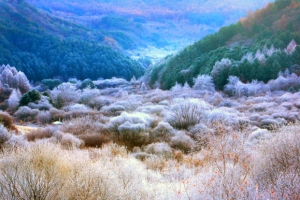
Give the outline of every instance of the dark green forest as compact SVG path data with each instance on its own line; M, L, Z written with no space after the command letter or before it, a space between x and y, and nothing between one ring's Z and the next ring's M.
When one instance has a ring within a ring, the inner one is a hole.
M221 28L217 33L210 35L199 41L187 47L176 55L169 56L149 70L151 86L157 83L164 89L170 89L177 82L183 84L186 82L193 86L193 79L199 75L204 74L208 74L212 76L215 84L218 89L222 89L227 82L228 77L232 75L238 77L244 82L250 82L254 80L262 81L266 82L277 77L278 73L287 69L299 75L300 55L300 38L300 4L299 0L277 0L273 3L270 3L264 8L249 14L246 18L241 20L235 24Z
M89 78L93 79L102 78L120 77L129 80L134 76L139 77L144 74L144 68L137 62L124 55L112 47L104 45L103 41L105 37L99 32L92 32L82 26L49 16L47 14L41 13L24 1L10 1L0 0L0 63L14 66L19 70L24 72L30 80L35 81L56 77L66 80L72 78L84 79Z

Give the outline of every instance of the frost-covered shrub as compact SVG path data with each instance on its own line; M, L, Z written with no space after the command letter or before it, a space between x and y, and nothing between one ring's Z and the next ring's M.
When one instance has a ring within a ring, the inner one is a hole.
M186 153L190 152L195 146L195 141L193 140L187 135L183 131L179 131L171 138L171 142L170 143L172 148L178 149Z
M52 120L55 121L62 121L64 118L65 112L63 110L59 110L55 108L51 108L49 111L52 117Z
M274 80L270 80L267 85L270 87L271 91L277 91L281 90L286 91L290 90L293 92L298 91L300 86L300 78L295 74L288 74L290 73L282 74L283 73L279 74L278 78Z
M150 132L151 141L169 141L171 138L176 132L176 130L167 122L159 122L157 126Z
M236 102L230 101L231 100L227 100L222 102L216 107L234 107L240 105Z
M46 96L41 96L41 99L36 103L32 103L34 102L29 103L28 106L29 107L32 109L46 110L50 110L53 106L52 105L49 101L50 101L50 98Z
M160 105L150 105L146 106L142 106L137 108L136 111L150 114L155 115L162 117L166 111L166 106Z
M213 124L211 123L219 122L229 124L237 124L237 122L238 116L234 113L232 113L233 110L226 109L226 107L221 107L212 110L208 112L207 113L206 117L205 117L208 123Z
M114 104L110 104L112 105L102 107L101 110L102 111L105 113L107 113L109 115L116 116L120 114L127 109L122 105Z
M148 142L149 138L149 132L150 128L154 125L155 119L151 116L147 114L138 112L131 113L123 112L120 116L112 118L108 124L108 128L114 133L117 140L123 142L130 147L139 146Z
M232 64L231 60L227 58L223 58L221 61L217 61L213 67L212 72L211 70L211 75L213 79L214 83L215 84L217 89L223 89L223 87L226 83L228 78L229 69Z
M48 111L40 111L37 116L37 122L41 123L42 124L47 124L51 122L52 118L51 113Z
M175 99L173 104L171 107L171 111L170 115L167 119L167 123L168 121L172 126L177 128L180 129L188 129L189 126L193 126L201 121L207 108L207 104L204 102L197 99Z
M60 129L61 131L70 133L74 135L82 135L99 134L105 128L104 124L106 123L106 119L105 117L100 115L101 116L85 116L77 118L75 118L65 122L61 127Z
M19 90L16 90L14 89L11 94L8 100L8 104L10 109L15 110L19 104L19 101L21 97L21 94Z
M124 111L132 111L136 109L137 108L143 104L139 101L132 99L134 100L128 101L130 100L122 101L118 101L113 103L108 106L101 107L103 108L100 110L109 115L111 115L115 116L120 114Z
M257 129L248 136L248 142L253 145L254 145L258 144L260 140L263 140L268 139L272 137L272 134L266 129Z
M90 111L91 109L85 105L81 104L73 104L69 105L65 107L64 108L65 111L75 111L79 112L83 111L82 112L86 111Z
M218 92L215 92L213 96L208 99L207 99L209 103L215 106L219 105L223 100L224 102L224 99L222 95Z
M69 148L73 149L74 148L79 148L84 146L84 142L78 138L71 134L67 133L64 133L60 141L60 144L64 147L69 149Z
M98 89L93 89L88 88L84 89L81 93L80 100L79 98L79 103L81 103L89 106L89 105L93 100L94 98L99 97L101 93L100 92Z
M261 187L265 189L269 189L270 185L272 189L284 189L275 196L280 195L282 191L283 192L295 188L299 188L299 185L294 184L299 177L295 176L299 174L300 159L299 161L300 153L300 147L299 124L298 125L285 127L276 132L273 137L261 143L261 144L257 149L257 151L254 157L254 163L256 163L254 170L254 178L259 182ZM288 180L281 176L286 176L287 179L292 173L294 178ZM286 188L283 187L283 182L278 181L281 180L285 182L285 183L290 182L286 185ZM282 198L285 199L285 197Z
M277 106L279 106L274 102L261 102L263 103L258 103L253 106L250 110L252 112L264 112Z
M112 102L109 98L100 96L98 97L96 97L90 100L86 105L90 106L91 108L99 110L103 107L106 106L110 106L108 105L112 104Z
M207 75L200 75L195 79L194 80L194 84L193 89L196 90L202 90L214 92L215 91L215 87L211 76Z
M283 124L280 123L276 120L272 118L264 118L266 119L262 119L260 122L260 127L265 129L272 130L276 129L282 126Z
M123 143L130 148L137 146L141 146L148 143L149 139L149 134L146 130L145 124L139 123L133 124L127 121L125 123L121 124L118 128L118 142L119 140L122 144Z
M0 125L0 149L2 149L4 143L8 141L11 137L12 136L11 133L9 133L7 129L1 124Z
M246 84L240 81L238 77L234 76L230 76L228 79L228 83L224 86L224 92L231 96L235 96L239 97L244 96L254 96L259 93L265 92L264 85L262 82L257 82L259 81L254 80L250 83L246 83Z
M161 142L157 143L153 143L148 145L144 147L144 151L150 154L154 154L161 155L170 156L172 152L172 151L171 147L166 143L164 142Z
M9 140L4 143L4 147L7 148L25 147L29 144L28 143L25 138L24 135L18 135L12 134Z
M39 112L40 111L36 109L32 109L26 106L23 106L19 108L14 114L14 115L18 120L27 121L34 121Z
M51 97L55 106L58 108L60 108L68 105L72 103L75 103L79 100L80 96L79 91L76 90L76 86L74 84L68 83L63 83L61 84L53 90L51 92Z

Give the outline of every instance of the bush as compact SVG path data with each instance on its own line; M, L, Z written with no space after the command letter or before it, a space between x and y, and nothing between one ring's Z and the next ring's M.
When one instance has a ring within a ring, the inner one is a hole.
M32 90L24 94L21 98L19 102L19 107L23 106L27 106L30 102L36 102L41 99L41 95L36 90Z
M63 83L61 84L53 90L51 92L51 97L56 108L61 108L68 105L72 103L76 103L79 99L80 96L79 91L76 90L76 86L74 84L68 83Z
M172 149L171 148L167 143L161 142L159 143L154 143L150 144L145 147L144 146L144 151L150 154L154 154L161 155L168 157L170 157L172 153Z
M39 110L35 109L30 109L30 108L26 106L23 106L19 108L14 114L14 115L18 120L27 121L35 121L35 119L39 112Z
M52 127L49 127L45 128L40 128L36 130L33 130L25 135L26 139L29 141L34 141L43 139L47 138L51 138L56 130L56 129Z
M167 120L171 125L179 129L183 129L187 130L189 126L193 126L195 125L201 121L204 115L206 107L206 103L198 100L196 99L177 99L171 109L172 112L170 117Z
M152 142L157 142L170 141L171 137L174 136L175 132L176 132L175 130L169 123L165 122L159 122L157 126L150 132L150 137Z
M41 85L44 90L50 89L51 90L52 90L56 87L62 83L62 81L58 79L44 79L41 81Z
M276 191L276 196L280 199L286 199L287 195L292 198L293 198L295 194L300 194L295 192L299 192L299 180L300 152L300 147L299 124L291 126L285 127L281 129L274 134L273 138L266 140L258 146L256 155L253 162L256 163L254 171L254 177L263 189L270 189Z
M29 107L32 109L46 110L50 110L53 107L51 103L50 104L51 100L49 97L45 96L41 96L41 98L38 102L34 103L32 102L28 104L28 108Z
M68 149L79 148L84 146L84 142L73 135L72 134L64 133L60 141L60 144L64 147Z
M95 86L92 80L90 79L86 79L82 81L80 87L80 89L90 88L93 89L95 88Z
M11 135L5 127L1 124L0 125L0 151L3 147L4 143L8 141L10 139Z
M13 119L12 118L8 113L2 112L0 110L0 124L4 124L2 125L9 130L16 131L17 131L17 129L13 123Z
M84 146L87 147L102 147L102 145L111 141L112 140L111 135L102 133L96 133L92 134L87 134L76 136L84 142Z
M37 122L43 124L47 124L51 122L52 117L50 112L48 111L40 111L37 116Z
M172 147L179 150L184 151L182 152L187 153L191 151L195 146L195 142L187 135L183 132L177 132L176 135L171 138L171 147Z

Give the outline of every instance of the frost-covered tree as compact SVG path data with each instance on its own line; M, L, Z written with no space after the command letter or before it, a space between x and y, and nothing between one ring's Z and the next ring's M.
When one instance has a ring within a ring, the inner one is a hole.
M223 58L221 61L217 61L213 67L213 69L211 73L211 75L213 79L214 83L218 89L223 89L223 87L227 82L229 71L230 67L232 64L231 60L227 58Z
M194 80L194 84L193 89L196 90L203 90L210 91L214 92L215 90L215 88L212 77L208 75L200 75L195 79Z
M21 92L17 89L18 90L14 89L9 98L8 101L9 108L13 110L16 109L19 104L19 103L21 96Z
M79 99L80 96L79 91L76 90L76 86L74 84L68 83L63 83L57 87L52 91L51 92L51 97L55 106L59 108L66 106L72 103L76 103Z
M296 50L297 44L293 39L288 45L286 49L284 51L289 55L294 54L292 53Z

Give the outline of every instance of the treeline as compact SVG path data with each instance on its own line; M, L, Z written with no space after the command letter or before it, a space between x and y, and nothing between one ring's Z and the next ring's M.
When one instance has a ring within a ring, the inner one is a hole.
M39 23L34 23L30 20L14 11L12 6L5 2L0 2L6 9L1 9L0 32L0 63L15 66L18 70L23 71L30 80L39 81L47 78L60 77L65 80L72 77L83 79L89 78L93 79L102 78L120 77L129 80L134 76L139 78L144 72L144 68L137 62L127 57L108 46L102 45L95 41L84 40L73 37L60 39L59 35L49 34L41 28ZM12 5L18 9L26 10L31 7L25 3Z
M268 4L265 8L252 13L246 18L235 24L222 28L216 34L210 35L183 50L176 55L170 56L163 61L152 68L150 72L150 84L153 86L159 86L165 89L169 89L176 84L176 82L183 84L186 82L193 86L193 79L201 74L208 74L213 76L215 85L218 89L222 89L227 82L230 75L238 76L244 82L250 81L255 79L266 82L271 79L275 79L279 72L289 68L291 71L296 72L300 63L300 48L296 45L300 43L300 19L299 15L300 11L300 5L299 0L278 0L273 3ZM292 50L286 49L292 47Z

